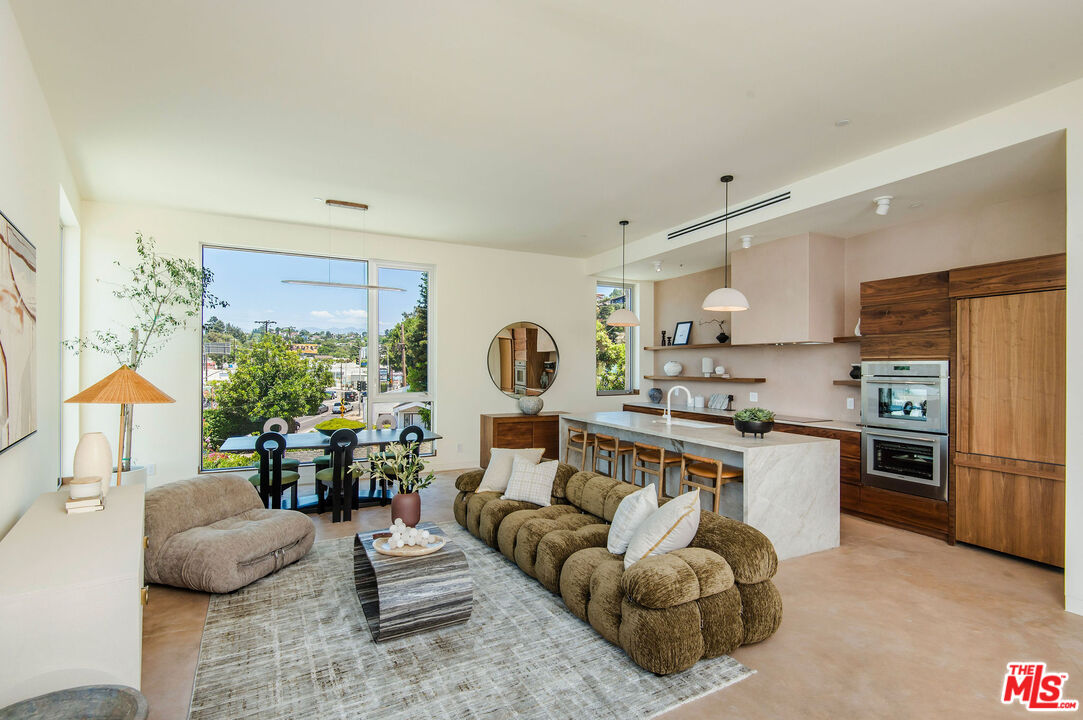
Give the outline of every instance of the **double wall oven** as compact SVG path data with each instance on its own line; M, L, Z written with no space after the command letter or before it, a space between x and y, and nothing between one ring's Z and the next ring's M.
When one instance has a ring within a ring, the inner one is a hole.
M863 432L862 481L867 485L939 500L948 500L948 440L949 418L947 361L874 361L862 363L861 387Z

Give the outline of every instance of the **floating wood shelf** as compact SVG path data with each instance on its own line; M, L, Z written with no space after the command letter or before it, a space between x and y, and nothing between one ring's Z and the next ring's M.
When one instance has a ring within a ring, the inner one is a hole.
M733 377L728 378L719 376L683 376L664 376L644 376L644 379L649 380L692 381L722 382L731 383L762 383L766 382L766 378Z
M840 336L832 338L834 343L857 343L861 341L861 336Z
M678 345L654 346L646 346L642 349L646 351L668 350L685 349L712 349L729 348L734 346L728 343L723 344L717 343Z
M832 385L841 386L847 386L860 387L861 383L860 380L845 379L847 380L834 380Z

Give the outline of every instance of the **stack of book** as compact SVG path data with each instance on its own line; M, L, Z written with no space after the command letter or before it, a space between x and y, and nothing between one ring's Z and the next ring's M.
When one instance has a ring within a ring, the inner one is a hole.
M74 499L70 499L65 503L65 507L68 514L82 513L99 511L104 509L104 500L100 494L93 497Z

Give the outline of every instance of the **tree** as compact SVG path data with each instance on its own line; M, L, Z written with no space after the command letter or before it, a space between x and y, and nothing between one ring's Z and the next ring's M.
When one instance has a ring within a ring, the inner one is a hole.
M405 388L411 392L427 392L428 370L428 273L422 273L419 285L419 297L414 309L404 313L401 320L381 336L382 360L386 360L389 370L388 385L390 385L390 372L403 371Z
M626 355L625 328L609 326L605 323L617 306L616 300L620 299L623 294L621 288L614 288L610 295L599 297L597 301L596 322L596 386L599 391L625 390L627 359Z
M296 417L315 414L324 397L324 388L332 384L333 378L326 364L321 362L311 363L290 349L290 342L285 338L272 333L261 334L253 344L237 351L237 369L228 380L212 382L212 398L217 406L204 411L204 431L212 447L218 447L228 436L249 433L268 418L281 417L290 422Z

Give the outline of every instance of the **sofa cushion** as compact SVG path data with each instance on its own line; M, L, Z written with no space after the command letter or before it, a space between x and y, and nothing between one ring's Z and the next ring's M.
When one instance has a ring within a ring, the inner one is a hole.
M737 583L754 584L767 580L775 575L778 565L777 555L771 542L758 530L741 522L710 512L701 513L699 527L689 546L711 550L726 559L732 570Z
M725 591L733 586L733 574L725 560L720 556L708 550L687 548L644 558L626 570L621 580L624 593L638 604L650 608L661 608L673 606Z
M154 582L216 593L232 592L303 557L312 546L315 533L313 522L301 512L257 508L199 527L194 527L169 537L158 554L153 576L147 578Z
M538 505L526 501L505 499L501 497L485 503L481 511L477 536L487 544L494 548L498 547L497 533L500 526L507 516L514 512L522 510L535 510L540 509Z
M583 514L565 516L559 520L567 527L553 531L545 535L538 544L534 564L535 576L544 587L554 593L559 593L559 586L563 565L572 554L583 549L593 547L602 547L606 545L610 526L597 523L596 518Z
M484 475L484 470L480 469L476 469L463 473L456 478L455 486L457 490L467 492L472 492L476 491Z
M491 492L478 492L474 493L467 498L466 517L466 527L469 532L475 536L480 537L480 524L482 511L485 505L495 500L499 500L501 493L493 491Z
M497 547L503 555L513 562L515 561L515 547L518 532L524 522L534 517L547 518L555 518L567 514L581 514L579 510L572 505L562 504L537 509L517 510L505 516L499 525L497 533Z

